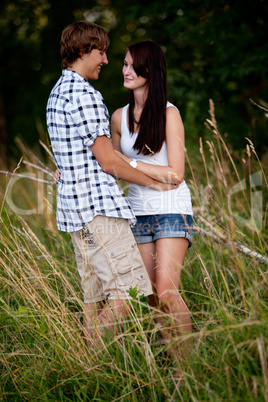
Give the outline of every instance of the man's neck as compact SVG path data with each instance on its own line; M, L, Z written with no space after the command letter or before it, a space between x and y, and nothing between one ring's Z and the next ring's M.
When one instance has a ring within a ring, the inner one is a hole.
M67 67L67 69L73 71L77 73L81 76L86 80L88 79L85 76L83 65L83 63L82 63L80 58L78 59L71 65Z

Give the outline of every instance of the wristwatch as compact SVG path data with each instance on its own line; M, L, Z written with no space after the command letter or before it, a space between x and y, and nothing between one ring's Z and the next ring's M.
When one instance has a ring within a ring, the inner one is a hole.
M137 160L136 159L132 159L129 163L131 167L136 168L137 168Z

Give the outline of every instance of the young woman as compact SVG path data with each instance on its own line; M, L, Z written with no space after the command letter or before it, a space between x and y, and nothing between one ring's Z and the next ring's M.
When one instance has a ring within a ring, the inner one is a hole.
M167 320L163 320L164 314L155 318L161 325L161 333L164 340L170 347L170 353L178 355L178 350L174 342L175 337L192 333L192 325L189 311L178 290L183 262L187 249L192 245L191 228L193 224L191 199L190 192L184 180L185 155L183 123L178 109L167 100L167 84L165 56L160 46L155 42L147 40L128 47L123 66L124 87L130 90L129 102L126 106L115 111L111 120L112 142L117 153L133 167L153 178L162 182L180 184L173 191L159 192L150 188L130 183L128 199L137 219L137 223L133 229L135 237L156 294L151 300L153 305L157 304L162 311L166 313ZM182 349L190 343L186 341Z

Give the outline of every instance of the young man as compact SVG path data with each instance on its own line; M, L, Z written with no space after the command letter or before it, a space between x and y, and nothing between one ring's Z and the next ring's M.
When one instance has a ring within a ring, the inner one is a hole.
M126 198L117 183L115 177L145 186L150 186L157 190L168 190L172 185L162 184L139 172L115 153L110 138L109 115L100 93L94 89L88 80L97 80L102 67L108 63L106 53L109 43L108 35L102 27L86 21L80 21L72 24L63 30L61 39L62 75L52 90L47 103L47 125L56 163L61 173L61 177L58 184L57 207L57 225L59 230L70 232L75 251L78 270L81 277L85 306L85 329L89 338L93 335L92 327L97 321L101 335L105 334L105 327L113 331L115 319L119 321L120 315L126 316L128 312L125 300L130 298L129 291L131 287L137 287L139 294L148 295L152 293L150 281L130 228L129 222L135 223L135 218Z

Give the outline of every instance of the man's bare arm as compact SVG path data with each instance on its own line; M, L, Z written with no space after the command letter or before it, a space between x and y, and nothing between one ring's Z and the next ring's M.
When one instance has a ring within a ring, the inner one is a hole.
M178 186L177 185L159 182L155 180L143 173L133 168L126 162L115 153L111 140L104 136L99 136L95 141L91 148L95 156L103 171L123 180L143 186L146 186L156 190L163 191L174 189Z

